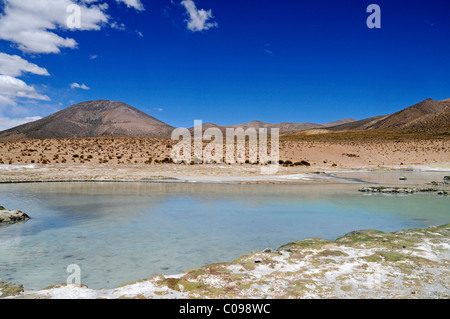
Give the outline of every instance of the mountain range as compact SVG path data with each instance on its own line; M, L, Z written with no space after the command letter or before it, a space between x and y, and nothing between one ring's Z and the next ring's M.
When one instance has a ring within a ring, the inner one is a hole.
M125 103L105 100L95 100L76 104L39 120L25 124L0 132L0 141L24 139L64 138L113 137L161 137L170 138L174 127L159 120ZM352 130L386 130L443 133L450 133L450 99L439 101L427 99L423 101L392 114L377 116L361 120L345 119L325 124L309 123L290 123L286 122L274 124L257 121L231 126L223 126L211 123L204 123L202 127L203 131L211 127L216 127L225 132L226 128L280 128L280 134L287 134L318 129L322 132ZM194 128L189 128L192 133Z
M337 121L325 124L309 123L295 123L285 122L274 124L258 121L254 121L247 123L229 126L223 126L212 123L203 123L202 128L203 132L210 128L217 128L221 130L225 134L227 128L242 128L245 130L249 128L254 128L256 129L265 128L269 129L274 128L280 128L280 134L287 134L313 129L323 128L327 128L342 124L351 123L357 121L353 119L343 119ZM195 129L193 127L189 129L192 135Z
M352 130L389 130L415 132L442 133L450 132L450 99L438 101L429 98L423 101L406 108L395 113L383 116L377 116L362 120L335 126L328 129L333 131Z

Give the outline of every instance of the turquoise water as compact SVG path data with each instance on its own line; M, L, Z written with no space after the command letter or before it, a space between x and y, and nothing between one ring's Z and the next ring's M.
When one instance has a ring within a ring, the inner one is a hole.
M76 264L81 267L81 282L92 288L114 288L125 283L150 277L156 274L174 274L210 263L231 261L244 254L269 247L275 249L284 244L308 237L316 237L333 240L353 230L370 228L388 231L450 223L449 198L432 194L394 195L373 195L357 192L361 185L239 185L155 183L39 183L0 185L0 204L10 209L21 209L33 218L27 222L0 228L0 279L20 283L30 289L40 289L53 284L67 282L67 265Z

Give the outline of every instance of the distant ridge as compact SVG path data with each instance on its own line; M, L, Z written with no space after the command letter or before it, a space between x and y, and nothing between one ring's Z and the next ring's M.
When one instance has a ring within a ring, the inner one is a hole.
M344 119L332 122L325 124L321 125L324 127L331 127L344 124L348 124L356 122L357 120L351 118L348 118Z
M170 137L173 127L125 103L105 100L95 100L76 104L37 121L25 124L0 132L0 140L33 139L56 138L76 138L99 137L132 137L142 136L153 137Z
M434 133L441 133L450 132L450 123L449 119L450 115L450 99L438 101L429 98L425 100L390 115L372 117L370 118L328 128L333 131L350 130L376 130L411 131L416 131Z
M338 124L355 122L356 120L348 118L325 124L309 123L295 123L285 122L274 124L255 120L251 122L237 125L223 126L212 123L202 123L202 128L203 132L209 128L217 128L221 130L224 135L227 128L235 128L233 129L241 128L245 130L249 128L253 128L257 130L261 128L265 128L269 129L274 128L280 128L280 134L288 134L312 129L321 128L327 128ZM192 135L195 129L193 127L189 129Z
M23 139L69 138L106 137L155 137L170 138L175 128L125 103L105 100L96 100L76 104L37 121L25 124L0 132L0 141ZM202 123L203 132L210 127L218 128L225 134L227 128L241 128L245 129L252 128L258 129L263 128L280 128L280 134L323 134L327 132L355 130L363 131L368 130L378 130L404 132L416 132L450 134L450 99L438 101L429 98L392 114L376 116L361 120L356 120L348 118L325 124L309 123L297 123L285 122L274 124L258 121L251 122L237 125L223 126L212 123ZM195 129L193 127L189 129L192 135Z
M340 124L338 125L329 127L328 129L333 131L348 130L365 130L370 128L373 124L386 117L388 116L386 115L384 116L376 116L369 118L349 123Z

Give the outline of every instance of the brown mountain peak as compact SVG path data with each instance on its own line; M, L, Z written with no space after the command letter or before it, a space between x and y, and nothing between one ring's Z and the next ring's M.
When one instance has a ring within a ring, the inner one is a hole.
M122 136L127 137L136 136L159 137L170 137L173 127L123 102L103 100L96 100L78 103L37 121L29 123L1 132L0 133L0 140L10 140L24 138L40 139L41 138L66 138L89 137L118 137Z

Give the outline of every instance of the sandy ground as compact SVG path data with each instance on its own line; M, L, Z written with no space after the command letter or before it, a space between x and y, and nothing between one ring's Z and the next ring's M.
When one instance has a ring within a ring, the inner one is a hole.
M0 143L0 164L57 164L61 163L72 164L148 164L170 158L172 149L176 142L169 139L143 138L97 138L93 139L62 139L30 140ZM303 160L309 162L312 166L327 167L373 167L387 165L421 165L450 162L450 139L436 140L376 141L360 141L356 142L348 141L323 142L311 141L280 141L280 160L296 162Z
M380 167L351 169L345 168L309 167L286 167L280 166L278 171L274 174L265 174L261 172L260 166L254 165L185 165L170 164L160 165L144 165L140 164L126 165L111 164L105 165L61 164L52 164L48 165L38 164L18 165L12 164L10 165L0 165L0 183L21 182L87 181L124 182L189 182L212 183L268 183L272 184L283 183L360 183L365 181L373 183L382 183L388 185L394 185L408 186L421 185L432 180L415 174L414 179L409 178L407 182L400 182L399 177L409 172L430 171L436 171L442 173L438 180L442 180L443 176L450 175L450 164L418 165L405 167L387 166ZM366 173L375 172L383 173L387 171L397 171L399 175L371 174Z
M96 138L94 139L63 139L31 140L0 143L0 182L15 181L71 180L108 180L121 181L172 180L205 182L209 181L272 182L313 181L318 178L301 175L329 171L338 172L352 170L407 170L427 168L446 171L450 169L450 140L388 141L361 141L357 142L345 141L328 142L300 141L280 141L280 160L294 162L307 161L311 166L290 166L280 165L274 173L268 175L262 172L264 165L256 164L203 164L195 165L166 163L176 142L166 139L144 138ZM332 181L322 177L317 181Z

